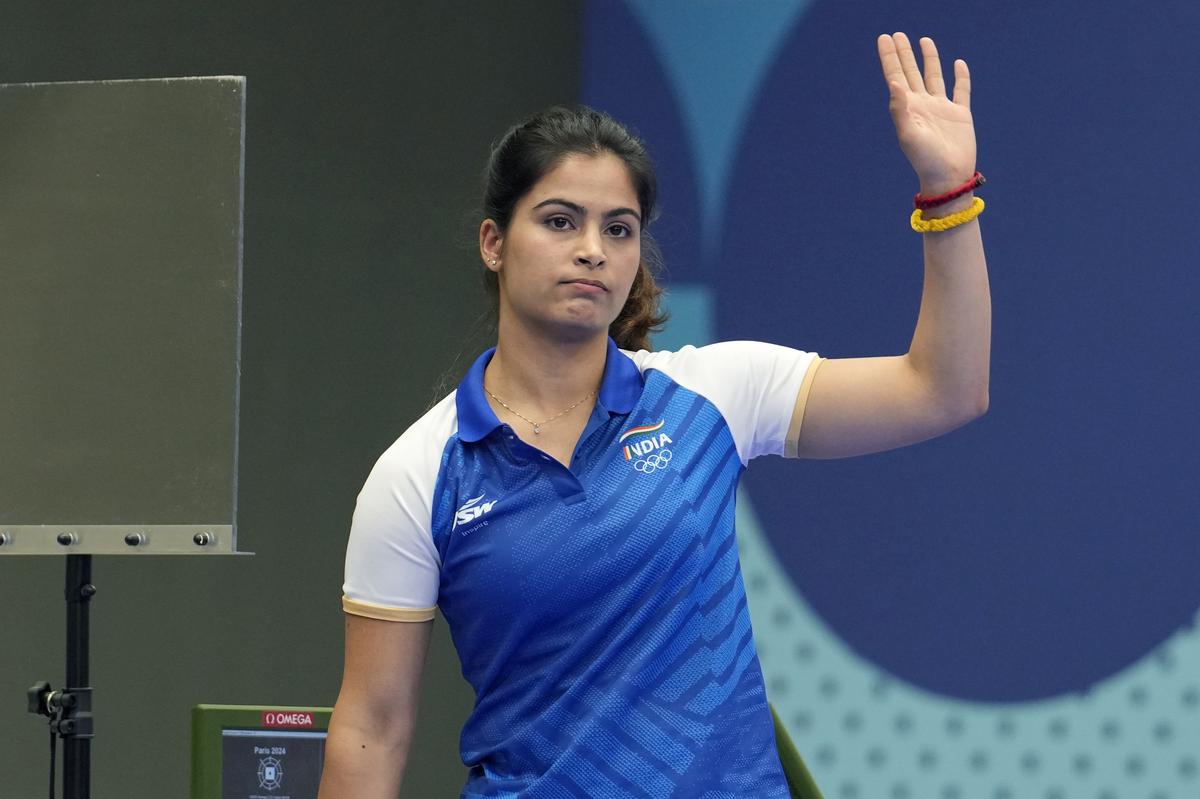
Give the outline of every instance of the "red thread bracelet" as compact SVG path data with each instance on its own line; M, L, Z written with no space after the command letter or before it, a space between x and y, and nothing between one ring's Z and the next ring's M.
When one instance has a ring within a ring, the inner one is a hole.
M914 207L918 209L929 209L944 204L965 194L985 184L987 179L977 170L970 179L960 186L948 192L932 197L925 197L919 193L914 196Z

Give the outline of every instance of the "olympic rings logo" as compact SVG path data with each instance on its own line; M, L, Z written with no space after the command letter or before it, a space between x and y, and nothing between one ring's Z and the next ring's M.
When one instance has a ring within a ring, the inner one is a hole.
M650 474L660 469L665 469L672 459L672 453L668 448L656 451L655 454L644 459L640 459L634 462L633 466L636 471L646 474Z

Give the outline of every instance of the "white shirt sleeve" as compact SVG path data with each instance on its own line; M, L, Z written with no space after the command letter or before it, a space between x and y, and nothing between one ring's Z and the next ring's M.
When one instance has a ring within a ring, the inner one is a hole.
M434 617L440 581L440 558L432 538L433 495L445 444L455 429L453 393L410 428L379 458L358 496L346 553L343 607L346 613L391 621L425 621Z
M680 385L705 397L715 405L728 424L743 464L760 455L784 455L787 448L787 438L794 414L803 412L798 403L805 377L820 361L816 354L764 342L730 341L699 347L688 345L675 352L645 352L629 353L641 369L656 369L662 371Z

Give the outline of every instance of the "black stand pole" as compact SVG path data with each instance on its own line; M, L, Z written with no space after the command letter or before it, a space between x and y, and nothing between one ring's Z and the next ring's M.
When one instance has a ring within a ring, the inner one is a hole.
M67 555L65 595L67 603L67 664L65 693L74 697L74 701L64 708L59 734L64 740L63 781L64 799L90 799L90 745L93 734L93 720L91 710L92 689L89 684L89 613L90 601L96 590L91 581L91 555L86 555Z
M90 743L93 736L92 689L89 684L89 602L97 590L91 581L91 555L68 555L67 559L65 596L67 603L67 652L66 687L58 691L52 690L48 682L40 681L27 690L28 712L48 716L51 735L63 739L63 799L90 799ZM50 795L54 795L54 760L52 747Z

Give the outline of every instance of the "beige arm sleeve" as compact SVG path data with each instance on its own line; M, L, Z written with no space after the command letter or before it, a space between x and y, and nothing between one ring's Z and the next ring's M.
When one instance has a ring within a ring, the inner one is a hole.
M390 607L342 596L342 605L345 613L372 619L387 621L416 622L428 621L434 618L436 607L410 609Z
M786 439L784 457L797 458L798 448L798 442L808 399L817 371L826 359L818 357L813 360L806 373L798 393Z

